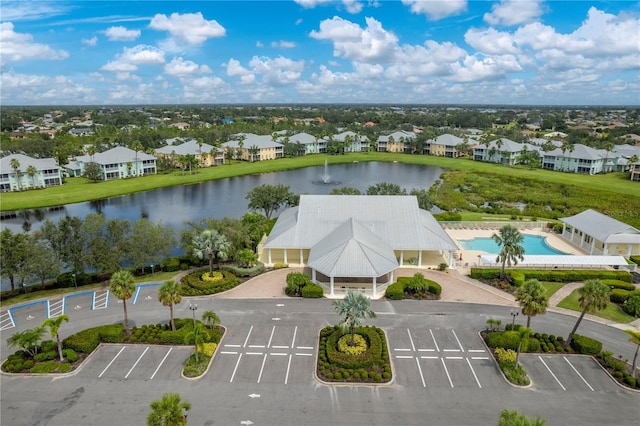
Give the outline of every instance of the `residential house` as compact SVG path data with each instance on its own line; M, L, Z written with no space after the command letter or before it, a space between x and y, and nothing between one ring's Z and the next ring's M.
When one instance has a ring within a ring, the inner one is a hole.
M451 158L455 158L468 155L468 151L467 151L461 147L465 146L469 147L469 141L451 134L443 134L434 139L427 141L428 151L431 155L446 157Z
M137 152L126 147L116 147L107 151L90 155L79 156L65 167L70 176L82 176L85 171L86 165L90 163L96 163L100 166L103 176L103 180L108 180L147 175L157 173L156 162L156 157L141 151Z
M549 170L586 174L592 175L608 171L613 171L617 168L617 164L619 159L617 155L614 151L610 152L593 148L580 144L574 144L571 149L564 149L560 147L548 152L544 153L542 161L542 168Z
M222 144L224 151L233 150L235 154L234 158L252 162L276 159L284 157L284 148L283 144L274 141L272 135L258 135L250 133L241 133L232 136L228 142Z
M504 138L489 141L487 144L478 144L473 149L473 159L476 161L490 162L509 165L514 165L519 163L521 155L526 151L534 151L538 152L537 148L530 145L520 143Z
M304 155L310 154L325 153L326 151L326 140L319 138L307 133L302 132L289 136L283 136L278 139L278 142L282 143L286 140L288 143L292 143L301 145L304 149Z
M17 191L34 188L40 188L58 185L62 185L63 173L63 169L59 167L54 158L49 158L37 159L21 154L11 154L0 159L0 191L5 192Z
M630 175L630 180L640 182L640 161L636 161L638 162L632 163L630 165L630 169L629 167Z
M180 166L180 157L187 155L194 155L201 167L208 167L216 165L220 165L224 163L224 150L205 143L199 144L197 140L192 139L176 145L170 144L155 150L156 156L161 157L170 158L175 166ZM177 142L182 140L173 137L172 142Z
M401 131L397 131L388 135L380 135L376 142L376 151L381 152L403 153L408 151L410 142L416 139L417 135L413 132Z
M90 128L73 128L68 131L69 135L78 136L84 136L93 135L94 133L92 129Z
M368 152L369 148L369 141L367 137L363 135L357 134L351 131L346 131L341 133L333 135L331 138L332 141L345 144L344 149L345 152Z

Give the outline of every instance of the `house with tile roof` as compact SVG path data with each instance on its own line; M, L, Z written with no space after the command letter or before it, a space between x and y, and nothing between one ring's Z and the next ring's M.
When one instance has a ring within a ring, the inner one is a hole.
M180 157L187 155L194 155L197 160L200 167L207 167L224 164L224 150L205 143L199 144L196 139L190 139L181 143L168 145L162 147L155 150L156 157L162 157L169 158L175 166L180 166ZM174 138L172 141L173 143L180 142L180 139Z
M62 185L63 173L63 169L59 167L54 158L46 158L40 159L34 158L21 154L12 154L7 156L0 158L0 192L8 192ZM16 169L13 165L17 165Z
M394 282L393 273L400 266L429 267L435 268L442 263L452 266L456 263L454 253L458 248L456 244L428 211L419 209L416 196L316 195L302 195L300 197L299 205L285 210L281 213L268 237L258 250L261 261L270 266L276 263L283 263L311 268L311 280L321 285L330 296L353 288L375 297L381 293L388 284Z
M155 156L137 150L137 152L126 147L119 146L104 152L88 155L79 156L64 167L70 176L82 176L85 171L86 165L90 163L95 163L99 165L102 172L103 180L108 180L135 177L153 174L157 174L156 160Z
M592 255L620 255L628 258L634 255L640 255L640 230L592 209L588 209L583 212L573 216L559 219L563 224L562 237Z

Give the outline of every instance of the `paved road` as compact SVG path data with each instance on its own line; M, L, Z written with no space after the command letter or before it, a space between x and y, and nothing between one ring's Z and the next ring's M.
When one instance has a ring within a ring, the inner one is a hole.
M394 383L386 386L327 386L317 381L313 375L319 328L339 321L329 300L271 299L199 299L197 313L210 309L217 312L228 329L209 372L200 380L190 381L180 377L181 365L188 355L188 349L179 347L110 345L103 347L74 375L62 378L1 376L2 425L81 425L144 424L150 402L166 392L178 392L193 404L188 423L199 425L315 425L338 424L361 425L495 425L501 408L518 409L528 414L548 418L548 425L634 425L640 414L640 395L620 388L588 357L526 356L523 360L533 379L533 386L527 389L516 389L504 381L477 334L485 325L487 317L510 321L509 306L440 302L398 301L373 301L373 308L380 315L370 322L381 327L387 332L394 371ZM64 326L64 334L95 324L122 320L122 306L111 300L105 309L94 311L83 308L69 311L72 321ZM154 287L148 287L129 308L131 322L141 324L168 320L168 310L155 301ZM633 353L623 331L585 320L580 330L626 353ZM533 319L535 329L555 334L567 334L576 319L553 312ZM186 298L176 309L176 316L191 317Z

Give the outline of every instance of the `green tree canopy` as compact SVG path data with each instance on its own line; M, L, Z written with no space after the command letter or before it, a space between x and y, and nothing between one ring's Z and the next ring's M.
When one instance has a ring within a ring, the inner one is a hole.
M333 305L336 311L342 318L340 325L343 329L350 331L351 337L351 345L355 345L355 328L361 326L365 318L375 318L376 316L375 312L370 307L370 299L361 293L351 292L351 291L346 294L345 299L340 299L333 302Z
M564 343L565 347L569 346L573 337L586 313L593 313L600 310L605 309L608 303L611 292L611 288L598 279L585 280L584 286L578 290L580 294L579 303L583 309L578 319L568 337Z
M524 253L524 249L522 245L524 238L520 232L514 227L510 225L505 225L500 229L498 234L494 233L492 238L501 249L496 259L496 262L501 262L501 276L505 277L505 266L517 265L518 260L523 260Z
M126 300L132 297L136 288L132 274L128 271L122 270L117 272L116 272L111 276L110 285L110 292L117 298L123 301L125 331L129 332L128 319L126 304Z
M64 361L62 350L62 342L59 336L59 330L63 322L69 322L69 315L63 314L53 318L47 318L42 322L41 327L49 329L50 337L55 338L57 343L60 362Z
M284 206L294 206L298 204L299 200L299 196L291 192L289 185L279 184L273 185L263 184L254 188L244 197L249 201L248 208L254 210L263 211L268 220L272 214Z
M191 409L191 405L188 401L183 401L178 393L165 393L160 400L156 400L150 403L151 411L147 417L147 426L183 426L187 424L187 412Z
M166 280L160 288L158 294L158 299L164 306L168 306L170 310L170 320L171 328L174 332L176 330L174 320L174 312L173 308L175 304L180 304L182 297L180 293L180 284L173 280Z
M521 287L517 288L514 295L522 310L522 314L527 316L527 322L526 327L530 327L531 317L540 314L544 314L548 306L548 299L545 294L545 288L537 279L531 279L526 281Z

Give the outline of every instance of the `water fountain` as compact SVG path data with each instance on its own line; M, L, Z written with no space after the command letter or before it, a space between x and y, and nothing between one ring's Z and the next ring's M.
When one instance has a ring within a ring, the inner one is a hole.
M320 177L322 181L323 185L324 183L325 185L330 183L331 177L328 173L328 163L327 159L325 159L324 168L324 174L321 176Z

